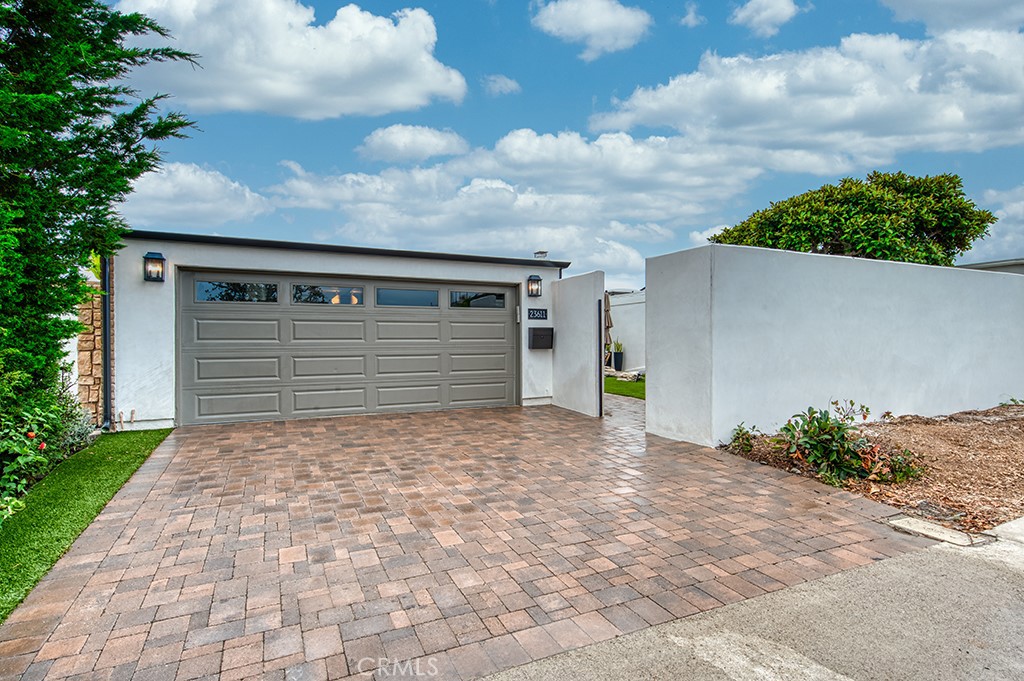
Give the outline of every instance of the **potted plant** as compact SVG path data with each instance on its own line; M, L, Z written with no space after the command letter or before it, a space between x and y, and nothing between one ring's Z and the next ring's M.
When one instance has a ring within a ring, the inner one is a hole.
M620 341L616 339L613 344L612 361L613 369L616 371L622 371L623 363L623 345Z

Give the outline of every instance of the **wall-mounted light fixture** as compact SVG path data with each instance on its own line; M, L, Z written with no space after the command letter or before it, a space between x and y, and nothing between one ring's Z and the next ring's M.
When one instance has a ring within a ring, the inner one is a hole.
M160 252L148 252L143 256L144 264L144 281L164 282L165 278L165 259Z
M540 297L542 293L542 281L540 276L536 275L530 275L527 280L527 293L528 297Z

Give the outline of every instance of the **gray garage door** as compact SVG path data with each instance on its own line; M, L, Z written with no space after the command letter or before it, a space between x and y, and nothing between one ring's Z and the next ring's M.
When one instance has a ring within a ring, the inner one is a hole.
M187 424L278 419L360 413L511 405L517 403L515 288L480 285L334 278L305 275L270 276L241 272L183 272L179 278L179 308L178 421Z

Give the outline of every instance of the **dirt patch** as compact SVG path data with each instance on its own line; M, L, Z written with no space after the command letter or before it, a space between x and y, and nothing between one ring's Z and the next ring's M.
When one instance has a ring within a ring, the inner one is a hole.
M918 479L892 485L863 480L847 481L846 489L899 508L908 514L928 519L956 529L975 532L1024 516L1024 405L1006 405L982 411L969 411L938 417L903 416L887 421L864 424L860 430L873 443L894 451L911 450L925 470ZM795 465L786 455L775 448L767 436L758 436L750 454L740 454L747 458L813 477L816 473L807 466Z

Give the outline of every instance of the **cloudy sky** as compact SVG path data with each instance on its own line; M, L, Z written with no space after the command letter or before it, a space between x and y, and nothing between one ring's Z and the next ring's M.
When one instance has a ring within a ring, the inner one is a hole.
M970 198L1001 217L988 239L978 243L964 261L1024 257L1024 5L1020 0L703 0L437 0L413 4L366 0L359 5L321 0L120 0L118 9L147 13L173 32L175 46L201 55L201 70L182 64L149 65L133 76L140 91L172 93L171 106L195 118L199 127L189 140L167 142L165 168L140 180L123 213L139 229L527 257L540 248L574 263L572 273L605 269L610 287L642 287L645 257L703 244L708 235L779 199L871 170L961 174Z

